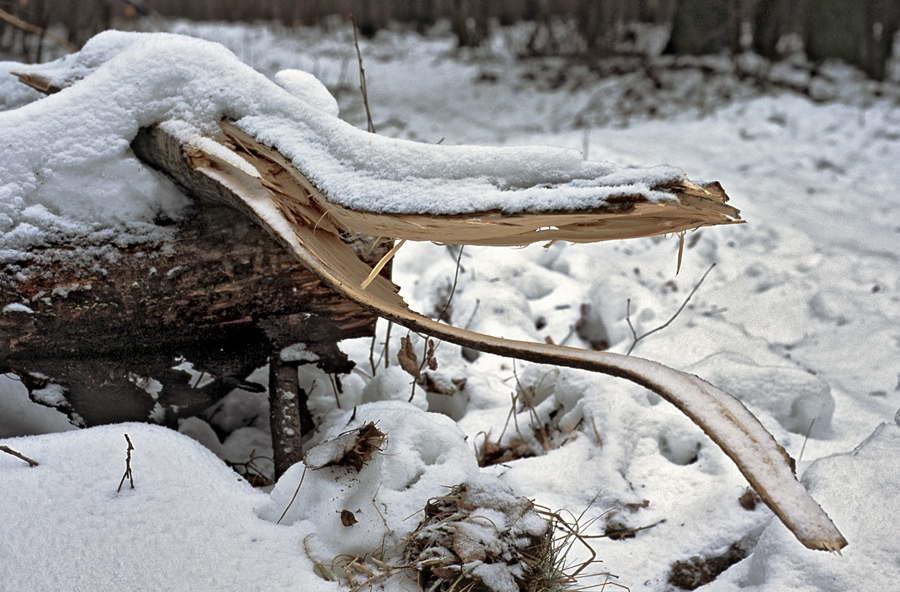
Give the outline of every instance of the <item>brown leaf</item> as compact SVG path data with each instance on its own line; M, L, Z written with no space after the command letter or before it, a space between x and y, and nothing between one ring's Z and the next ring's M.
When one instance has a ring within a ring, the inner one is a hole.
M355 516L355 514L351 511L345 509L340 512L341 520L342 524L346 527L350 527L357 523L358 521Z
M433 371L437 370L438 367L438 363L434 355L435 349L435 344L434 340L428 339L427 344L426 363L428 368Z
M304 461L307 466L314 470L332 466L350 467L359 472L366 463L370 461L375 453L381 451L386 441L386 434L380 431L372 421L361 427L344 433L332 439L321 443L308 450L304 456Z
M397 355L398 361L402 369L409 374L415 379L419 379L420 373L419 364L409 336L405 336L401 338L401 348Z
M758 494L750 488L747 488L744 493L738 500L741 507L748 511L753 511L756 507L758 503L762 501Z

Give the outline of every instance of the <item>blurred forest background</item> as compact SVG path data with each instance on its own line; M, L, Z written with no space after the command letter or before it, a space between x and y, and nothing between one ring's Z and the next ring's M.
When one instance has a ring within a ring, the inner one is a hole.
M133 0L0 0L0 52L29 61L40 61L47 44L66 42L76 49L97 32L109 28L139 28L142 20L162 17L209 21L276 21L285 26L326 24L353 14L361 33L370 36L390 26L409 26L424 31L441 21L447 23L462 47L479 47L497 27L519 24L529 27L529 38L522 54L539 56L562 55L589 62L617 56L641 57L653 52L678 55L745 54L749 51L773 61L802 51L814 65L832 57L857 66L874 80L884 80L900 21L900 0L309 0ZM637 42L641 30L651 25L669 31L668 41L652 50Z

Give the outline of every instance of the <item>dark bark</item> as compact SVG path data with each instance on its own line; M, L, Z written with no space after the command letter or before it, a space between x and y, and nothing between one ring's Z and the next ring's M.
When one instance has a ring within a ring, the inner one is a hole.
M273 352L269 366L269 382L270 423L273 442L273 458L276 481L291 466L302 460L303 455L302 436L314 428L307 405L307 392L299 386L297 364L284 362L277 352Z
M866 36L866 15L865 0L821 0L807 4L806 33L806 52L813 61L821 61L828 58L838 58L852 64L859 64L863 56Z
M829 58L836 58L859 67L870 77L877 80L885 80L887 63L891 55L894 37L900 26L900 7L895 0L823 0L815 3L806 3L806 47L808 55L813 61L820 62Z
M777 60L780 56L778 50L778 44L781 38L789 32L803 30L801 25L790 20L790 0L760 0L756 7L753 22L753 48L756 53L771 60Z
M876 80L884 80L887 75L887 64L892 54L894 39L898 30L900 30L900 4L895 0L869 0L866 4L866 48L862 68L872 78Z
M133 146L136 154L164 170L197 198L191 214L176 226L171 243L107 246L93 262L72 256L78 245L59 245L43 248L39 259L7 263L0 273L0 308L14 302L27 305L31 313L12 307L0 314L0 371L17 373L38 401L57 406L82 426L153 419L172 426L181 417L197 414L236 387L260 391L265 388L243 381L252 371L266 364L273 350L301 341L319 356L318 365L330 372L348 372L352 364L334 345L340 339L372 335L376 317L325 287L270 236L246 216L222 204L228 201L224 188L186 166L179 144L163 134L150 129L141 131ZM370 241L357 238L358 248L372 265L384 254L384 247L369 251Z

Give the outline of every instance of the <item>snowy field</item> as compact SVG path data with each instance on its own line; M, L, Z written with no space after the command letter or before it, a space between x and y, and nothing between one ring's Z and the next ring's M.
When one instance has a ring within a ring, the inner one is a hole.
M892 590L900 579L896 552L900 542L900 374L900 216L896 193L900 156L900 104L889 86L880 99L851 73L837 67L816 88L846 99L824 102L775 91L763 94L727 75L712 78L684 69L655 95L626 92L643 84L632 75L602 80L554 61L516 62L502 34L490 50L459 56L450 37L391 33L362 43L373 120L378 134L428 143L565 147L624 166L673 165L694 179L720 181L748 224L704 229L687 235L682 269L676 276L677 238L516 249L404 245L395 259L394 276L411 308L436 317L456 283L449 309L451 324L510 338L580 346L603 342L625 354L638 336L668 321L711 265L716 265L672 325L639 341L631 353L697 374L740 398L795 459L803 482L850 542L841 555L806 550L752 494L732 462L674 407L635 385L596 374L524 363L439 345L430 387L408 403L411 382L395 363L372 376L369 339L343 343L360 370L346 378L339 410L326 376L307 366L300 370L319 427L310 447L371 420L388 438L358 474L341 468L290 469L270 491L255 490L221 461L245 462L269 442L266 396L235 391L208 413L182 422L180 433L143 423L73 430L57 411L31 403L20 383L0 376L0 442L41 463L37 468L0 453L0 591L77 590L338 590L351 574L359 584L371 571L374 589L416 590L416 581L380 573L370 557L391 559L385 541L399 541L420 524L425 503L464 481L484 487L476 510L493 522L535 533L539 527L510 519L510 494L500 484L581 524L568 558L573 565L597 555L574 586L660 592L693 586L734 564L701 590L721 592ZM348 29L285 32L262 27L172 24L170 30L218 41L267 77L289 67L315 74L334 93L345 120L364 128L355 54ZM62 179L77 179L101 199L122 177L176 209L181 202L164 180L114 158L93 182L90 170L46 171ZM22 249L49 217L38 208L21 208L0 179L1 248ZM9 111L39 98L4 73L16 66L5 62L0 70L0 108ZM116 491L125 466L126 432L132 441L135 488ZM510 590L509 573L481 562L483 579L497 590ZM484 522L473 521L465 531L481 545L497 544ZM139 207L117 207L113 225L146 215ZM406 331L393 327L389 352L395 357ZM502 462L478 469L478 459L503 454ZM51 217L61 229L68 215L62 205ZM376 352L382 352L387 326L380 324ZM231 435L220 442L210 424Z

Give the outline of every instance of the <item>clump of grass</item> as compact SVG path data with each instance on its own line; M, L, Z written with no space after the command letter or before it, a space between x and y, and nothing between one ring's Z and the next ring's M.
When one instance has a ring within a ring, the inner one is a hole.
M609 586L624 590L630 589L626 586L614 581L617 577L607 572L592 571L601 563L581 532L593 521L582 523L579 517L564 518L561 512L552 511L547 508L537 507L536 511L549 521L549 535L546 540L546 546L540 550L539 559L533 566L531 576L526 586L522 588L522 592L574 592L584 590L596 590L605 591ZM572 557L578 548L583 548L591 556L587 559L581 560ZM603 580L592 584L583 584L586 579Z
M339 555L326 564L316 560L307 552L316 565L316 572L324 579L342 584L352 592L378 589L392 579L400 579L412 584L421 592L574 592L584 590L607 590L607 586L627 590L626 586L615 582L616 576L596 569L600 561L582 533L593 521L584 522L567 512L555 512L514 494L508 488L484 487L482 481L456 485L445 495L428 500L423 510L424 518L396 547L387 549L384 544L364 556Z
M403 557L408 569L414 569L419 589L429 592L560 592L587 589L602 589L607 585L615 585L608 574L591 573L589 568L599 563L594 552L580 534L580 528L576 519L567 520L559 513L537 506L525 497L515 497L513 502L493 503L498 498L484 495L477 485L461 484L451 489L448 494L429 500L424 510L425 517L407 539ZM581 545L589 552L590 558L583 561L572 560L570 553L577 545ZM579 576L605 576L601 584L581 586Z

